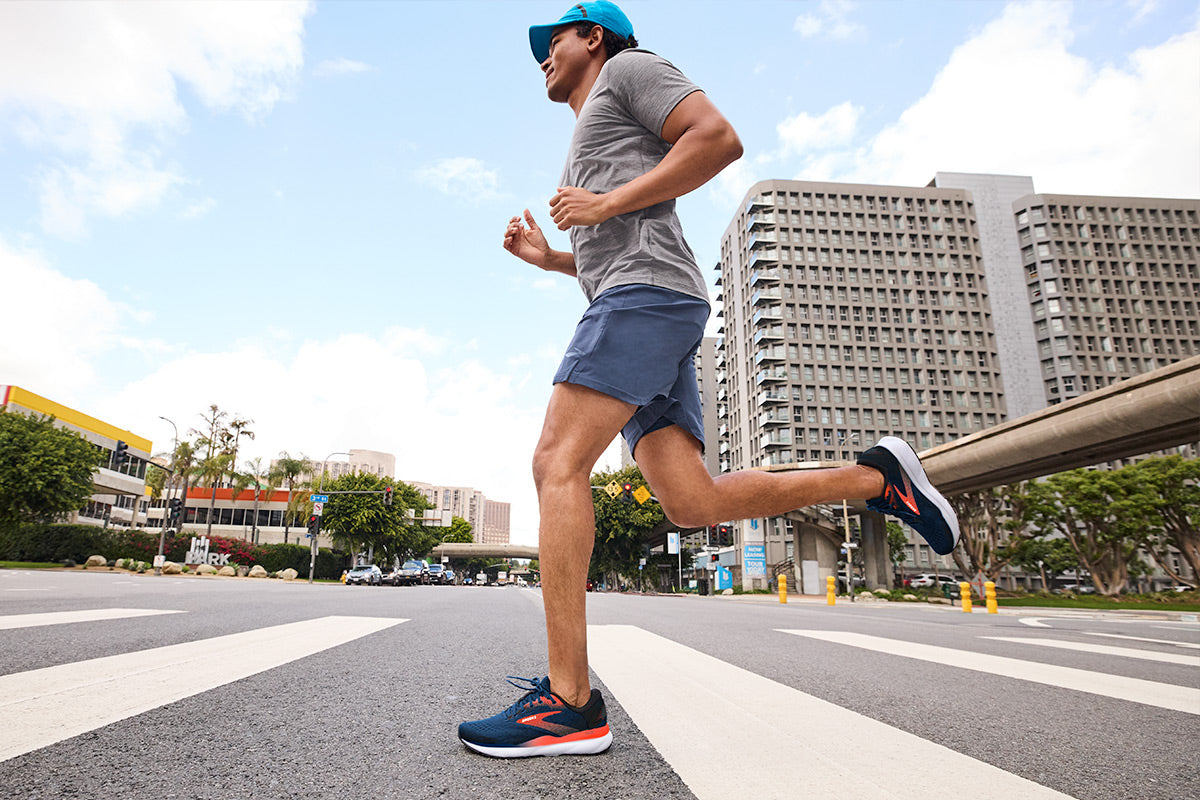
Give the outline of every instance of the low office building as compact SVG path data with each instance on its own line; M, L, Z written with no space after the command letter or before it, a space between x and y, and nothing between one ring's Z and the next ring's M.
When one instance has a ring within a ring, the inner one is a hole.
M21 387L0 384L0 408L8 412L53 417L57 426L80 434L105 456L93 476L93 495L85 506L65 521L71 523L121 527L141 527L146 521L145 507L147 498L146 471L152 448L152 441L127 430L41 396ZM124 464L114 464L119 441L126 445Z

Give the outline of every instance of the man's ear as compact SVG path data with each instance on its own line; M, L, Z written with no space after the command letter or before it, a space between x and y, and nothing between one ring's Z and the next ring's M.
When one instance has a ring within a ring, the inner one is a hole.
M590 53L594 54L598 51L604 54L604 49L603 38L604 30L601 26L597 25L592 27L587 38L586 45Z

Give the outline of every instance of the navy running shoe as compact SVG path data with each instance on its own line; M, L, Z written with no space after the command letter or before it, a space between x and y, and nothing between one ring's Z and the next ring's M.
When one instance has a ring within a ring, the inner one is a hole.
M913 448L900 438L886 436L858 457L857 463L875 468L885 477L885 488L881 497L867 501L867 508L897 517L907 523L922 535L936 553L944 555L953 551L959 539L959 527L956 514L943 496L932 486Z
M460 724L458 731L460 739L468 748L489 756L507 758L559 755L584 755L601 753L611 745L612 738L607 722L604 700L598 690L592 689L588 703L578 708L571 706L550 691L549 678L535 679L508 676L510 684L525 691L525 695L504 711L484 719Z

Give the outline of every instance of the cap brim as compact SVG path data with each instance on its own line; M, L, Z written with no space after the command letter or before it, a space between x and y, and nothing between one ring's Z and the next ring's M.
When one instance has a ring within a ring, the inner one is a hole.
M532 26L529 29L529 38L531 49L535 58L540 65L549 57L549 46L554 30L565 23L558 22L553 24Z

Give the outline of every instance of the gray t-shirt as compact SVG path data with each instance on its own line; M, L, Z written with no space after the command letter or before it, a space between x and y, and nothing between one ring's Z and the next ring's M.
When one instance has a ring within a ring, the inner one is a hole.
M671 148L660 136L663 124L678 103L698 88L670 63L647 50L625 50L606 61L578 117L560 185L578 187L597 193L605 193L625 184L656 166ZM620 285L643 284L670 289L708 301L704 280L675 213L674 199L641 210L617 216L595 226L574 226L569 231L579 282L590 303L601 292Z

